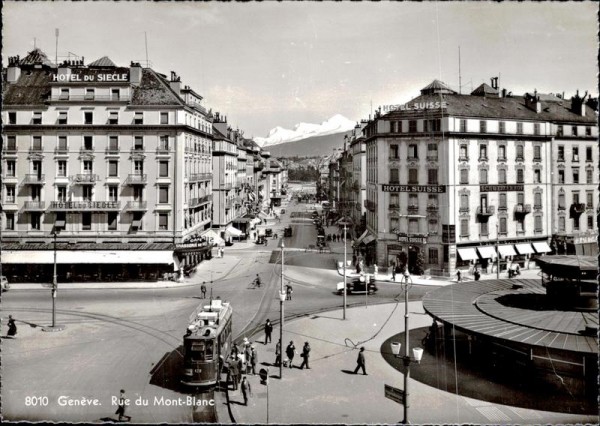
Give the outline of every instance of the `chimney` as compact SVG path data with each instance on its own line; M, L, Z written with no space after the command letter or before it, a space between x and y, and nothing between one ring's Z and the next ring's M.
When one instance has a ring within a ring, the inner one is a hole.
M539 96L537 94L537 90L535 90L533 96L526 92L525 97L526 107L536 112L536 113L540 113L541 111L541 104Z
M491 87L496 90L498 90L498 77L495 77L491 78Z
M137 86L141 83L142 73L142 68L140 64L141 63L131 62L130 69L130 82L133 86Z
M69 80L71 73L71 69L68 64L68 61L64 61L63 63L58 66L57 79L56 81L69 81ZM61 77L61 76L65 76L66 77Z
M19 57L20 56L8 57L7 80L8 83L15 83L18 79L20 77L21 71Z
M588 92L586 91L583 97L579 97L579 90L577 90L575 96L571 98L571 111L581 116L585 116L586 114L586 99L588 96Z
M503 88L500 93L502 98L505 98L507 94L507 90L504 88Z
M171 79L169 83L171 88L178 96L180 95L181 85L181 80L179 76L173 71L171 71Z

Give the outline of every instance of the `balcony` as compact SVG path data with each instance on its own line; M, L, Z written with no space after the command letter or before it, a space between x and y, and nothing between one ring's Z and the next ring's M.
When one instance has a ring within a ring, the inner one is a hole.
M459 213L468 213L470 210L469 206L463 206L459 207Z
M459 156L458 160L461 161L467 161L467 162L469 161L469 157L466 155L459 155Z
M438 155L436 154L428 154L426 157L427 161L438 161Z
M480 156L478 160L479 161L483 161L487 162L488 160L488 159L487 155L483 155L485 156Z
M64 155L68 154L68 148L66 147L57 147L54 149L54 153L57 154L64 154Z
M29 147L29 153L41 153L43 152L43 148L40 146Z
M407 208L408 213L410 214L414 214L419 212L419 206L417 205L409 205Z
M93 147L89 147L89 146L87 147L81 147L80 150L80 154L90 154L94 153L94 151Z
M562 155L559 154L557 158L557 161L560 162L565 162L564 154Z
M45 175L43 174L26 174L24 180L23 179L23 184L42 184L42 186L45 182Z
M45 202L43 201L26 201L24 205L24 210L29 211L41 211L45 210Z
M170 154L170 151L168 147L157 147L156 152L156 154L161 154L166 155Z
M419 157L415 156L408 156L407 159L408 162L415 162L419 160Z
M225 190L230 190L234 187L233 186L231 183L227 183L225 184L220 184L218 187L218 189Z
M533 160L535 162L540 162L542 161L541 157L534 157Z
M125 207L126 212L127 211L146 211L147 209L147 202L145 201L128 201Z
M399 161L399 159L400 159L398 155L390 154L388 158L389 161Z
M99 176L95 174L78 174L71 176L71 181L75 184L89 184L94 185L98 180L99 182Z
M522 217L530 213L531 213L531 205L529 204L516 204L514 208L514 215L520 217Z
M534 204L533 207L533 209L537 211L542 210L543 207L542 204Z
M125 182L125 185L145 185L147 182L147 175L145 174L129 174Z
M586 209L586 205L583 203L574 203L570 205L569 213L569 217L572 218L579 218L579 217Z
M429 212L438 212L439 210L439 206L436 204L428 204L426 209L428 213Z
M476 211L476 215L481 216L488 217L494 214L495 212L495 207L493 206L479 206Z
M76 212L83 211L89 212L90 211L120 211L120 202L116 201L93 201L85 200L83 201L53 201L50 203L49 210L54 211Z
M105 150L105 154L108 155L117 155L121 152L120 151L118 147L107 147Z
M3 150L5 154L6 153L16 154L18 150L16 145L14 144L9 144L11 145L6 145Z
M263 170L265 165L264 162L260 161L255 161L254 164L254 171L258 171Z
M390 204L389 207L390 210L396 210L400 208L399 204Z
M143 147L138 146L130 149L130 154L144 154L145 152Z

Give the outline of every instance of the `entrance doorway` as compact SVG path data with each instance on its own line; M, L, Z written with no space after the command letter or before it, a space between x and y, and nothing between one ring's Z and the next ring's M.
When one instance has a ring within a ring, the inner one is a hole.
M408 253L408 269L411 274L417 274L419 275L423 272L419 270L424 266L418 264L418 260L420 251L419 247L413 246L409 246Z

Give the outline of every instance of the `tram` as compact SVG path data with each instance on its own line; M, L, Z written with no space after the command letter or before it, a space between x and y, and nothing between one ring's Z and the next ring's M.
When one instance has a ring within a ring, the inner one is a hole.
M228 302L217 299L210 301L209 305L199 305L191 316L186 333L183 338L184 360L182 384L190 386L204 386L208 387L217 384L223 361L228 358L232 345L232 308Z

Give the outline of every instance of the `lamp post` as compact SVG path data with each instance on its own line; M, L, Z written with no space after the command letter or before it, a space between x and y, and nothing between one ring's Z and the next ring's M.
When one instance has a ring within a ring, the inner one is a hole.
M347 294L347 263L346 232L346 224L344 219L344 279L343 302L343 317L344 321L346 318L346 314Z
M409 339L409 322L408 299L408 291L412 284L410 281L410 275L406 269L404 275L404 280L401 284L404 290L405 304L405 356L400 355L401 343L395 342L391 343L392 352L396 358L402 358L406 371L404 377L404 415L403 424L409 424L409 390L408 386L410 375L410 366L412 362L420 363L423 353L423 349L419 348L413 348L413 357L410 356Z
M283 237L280 239L279 246L281 249L281 277L279 297L280 299L280 347L279 370L279 378L282 379L283 365L283 338L284 316L284 302L286 295L284 288L284 250L285 246Z
M497 222L496 225L496 246L497 266L497 279L499 279L500 265L500 254L498 250L499 246L499 226Z
M54 254L53 269L53 278L51 294L52 302L52 325L48 327L44 327L42 331L48 331L52 332L56 331L60 331L64 329L64 326L56 325L56 303L55 303L57 295L57 250L56 246L57 240L57 234L58 232L55 227L53 234L53 250Z

